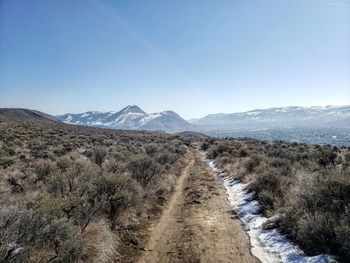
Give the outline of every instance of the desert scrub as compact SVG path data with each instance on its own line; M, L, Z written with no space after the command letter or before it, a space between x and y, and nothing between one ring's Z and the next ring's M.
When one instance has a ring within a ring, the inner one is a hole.
M2 121L0 125L0 198L1 211L0 220L0 262L23 262L99 262L99 256L104 250L103 245L106 241L100 238L98 234L91 229L103 229L104 235L116 240L131 231L137 231L139 224L144 224L150 212L161 211L162 203L159 198L159 191L163 197L167 197L173 186L175 176L179 174L186 163L185 154L187 150L183 141L172 135L158 133L111 130L72 125L36 122ZM112 246L115 251L108 252L113 259L123 256L123 249L129 246L128 240L121 239ZM6 239L13 240L19 238L17 229L23 232L23 241L8 243ZM41 232L39 225L44 227ZM13 221L13 227L8 224Z
M145 187L158 175L159 175L159 165L151 158L147 156L139 156L129 161L128 166L128 170L130 171L131 177L135 179L138 183Z
M79 260L83 260L87 258L87 252L84 248L84 241L80 234L73 225L65 219L59 219L41 216L30 210L13 206L0 208L0 262L16 262L20 261L29 262L73 262Z
M14 164L15 162L14 158L12 157L0 157L0 166L4 168L6 168Z
M254 156L253 154L245 164L246 169L248 173L251 173L255 171L255 170L260 164L262 160L263 159L259 156L254 154Z
M339 172L325 171L311 182L312 183L302 188L295 199L291 201L287 201L281 217L281 227L283 231L300 244L303 249L311 254L315 254L320 252L338 255L344 260L350 258L349 248L350 246L349 233L350 227L350 181L348 176Z
M334 165L337 157L337 154L333 148L328 146L322 146L324 147L320 147L318 151L315 154L315 158L317 163L324 168L328 166Z
M277 215L277 224L282 232L289 236L293 240L306 252L311 255L325 253L337 256L340 261L346 262L350 257L350 172L350 149L345 147L339 149L335 147L282 142L280 141L269 142L247 139L219 139L209 145L207 152L208 158L216 158L217 164L223 168L236 167L234 170L226 169L233 178L238 178L248 184L248 189L255 192L255 196L262 206L262 212L267 216Z
M99 146L94 149L93 156L93 160L98 166L102 167L102 165L107 156L108 153L107 152L106 148L102 147Z
M142 202L142 197L141 190L137 182L130 177L126 175L103 174L105 175L97 177L93 187L94 194L94 198L100 203L101 209L107 216L110 221L112 229L115 229L116 220L119 214L125 210L133 207L137 209L141 206Z

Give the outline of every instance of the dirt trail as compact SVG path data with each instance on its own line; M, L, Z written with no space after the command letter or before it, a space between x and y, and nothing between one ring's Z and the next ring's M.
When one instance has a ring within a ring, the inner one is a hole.
M229 207L225 190L217 182L217 180L208 166L202 162L198 153L192 153L190 162L183 172L178 181L173 195L163 212L158 222L155 223L150 230L150 237L144 252L138 261L140 263L163 263L184 262L189 263L206 262L210 263L231 262L237 263L244 262L251 263L258 262L250 253L248 237L244 232L238 219L234 218Z

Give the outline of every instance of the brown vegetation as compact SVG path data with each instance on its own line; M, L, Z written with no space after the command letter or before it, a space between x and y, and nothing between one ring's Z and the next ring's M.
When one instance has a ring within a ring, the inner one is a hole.
M142 251L149 233L148 227L157 219L174 189L176 180L189 160L188 147L201 141L201 148L234 178L249 183L249 190L255 192L267 216L277 215L275 226L297 243L309 254L329 253L344 261L350 257L350 149L281 142L271 142L243 139L186 138L154 132L119 131L68 125L62 123L11 121L0 121L0 262L132 262ZM182 218L198 215L201 210L188 208L196 206L208 211L210 200L217 200L214 193L222 191L214 186L216 182L199 168L197 159L196 174L187 179L188 187L183 188L179 211ZM209 194L214 194L209 199L202 198ZM198 230L198 236L203 234Z
M345 261L350 258L350 149L344 147L340 149L335 147L281 142L280 141L270 142L247 139L234 140L229 138L221 140L207 140L202 145L202 149L207 149L208 158L212 158L234 178L249 183L249 190L255 192L256 196L263 207L263 211L267 216L278 215L278 219L275 223L279 229L297 243L306 252L312 255L324 253L336 255L341 260Z
M187 151L182 140L176 136L158 133L119 131L91 128L54 123L11 121L0 121L0 262L111 262L121 260L139 238L137 230L147 225L150 216L159 212L164 202L170 194L176 178L186 164L185 155Z

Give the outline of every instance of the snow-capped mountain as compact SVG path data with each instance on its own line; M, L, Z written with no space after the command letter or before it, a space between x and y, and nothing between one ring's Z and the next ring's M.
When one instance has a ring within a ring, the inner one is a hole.
M324 106L302 107L293 106L289 107L260 109L239 113L225 114L221 113L208 115L202 118L189 121L198 126L203 130L218 130L241 129L253 129L276 128L314 127L312 128L323 127L328 127L350 128L350 106Z
M152 113L148 114L135 105L130 105L117 112L112 111L110 112L104 112L90 111L78 114L67 114L55 116L60 120L66 123L73 124L84 125L117 129L147 130L155 130L171 132L175 132L189 130L193 130L194 126L180 117L179 115L172 111L166 111L158 113Z

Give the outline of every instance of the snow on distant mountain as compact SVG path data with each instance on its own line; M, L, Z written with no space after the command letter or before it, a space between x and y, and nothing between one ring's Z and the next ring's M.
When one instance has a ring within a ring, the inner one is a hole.
M112 111L106 112L89 111L84 113L76 114L66 114L57 116L58 119L66 123L73 124L119 129L146 130L155 130L171 132L175 132L189 130L193 130L194 126L180 117L179 115L171 111L166 111L158 113L152 113L148 114L135 105L130 105L117 112Z
M199 119L193 119L188 122L172 111L166 111L158 113L147 113L135 105L131 105L119 111L101 112L93 111L77 114L65 114L56 117L65 123L119 129L146 130L159 130L169 132L194 131L212 131L235 130L269 129L280 128L350 128L350 106L325 106L299 107L295 106L276 108L260 109L239 113L225 114L221 113L217 114L211 114Z
M211 114L199 119L192 119L190 122L200 127L199 129L204 130L257 129L284 128L309 127L317 128L318 127L328 127L350 128L350 106L324 106L302 107L292 106L290 107L260 109L239 113L225 114L221 113L217 114Z

